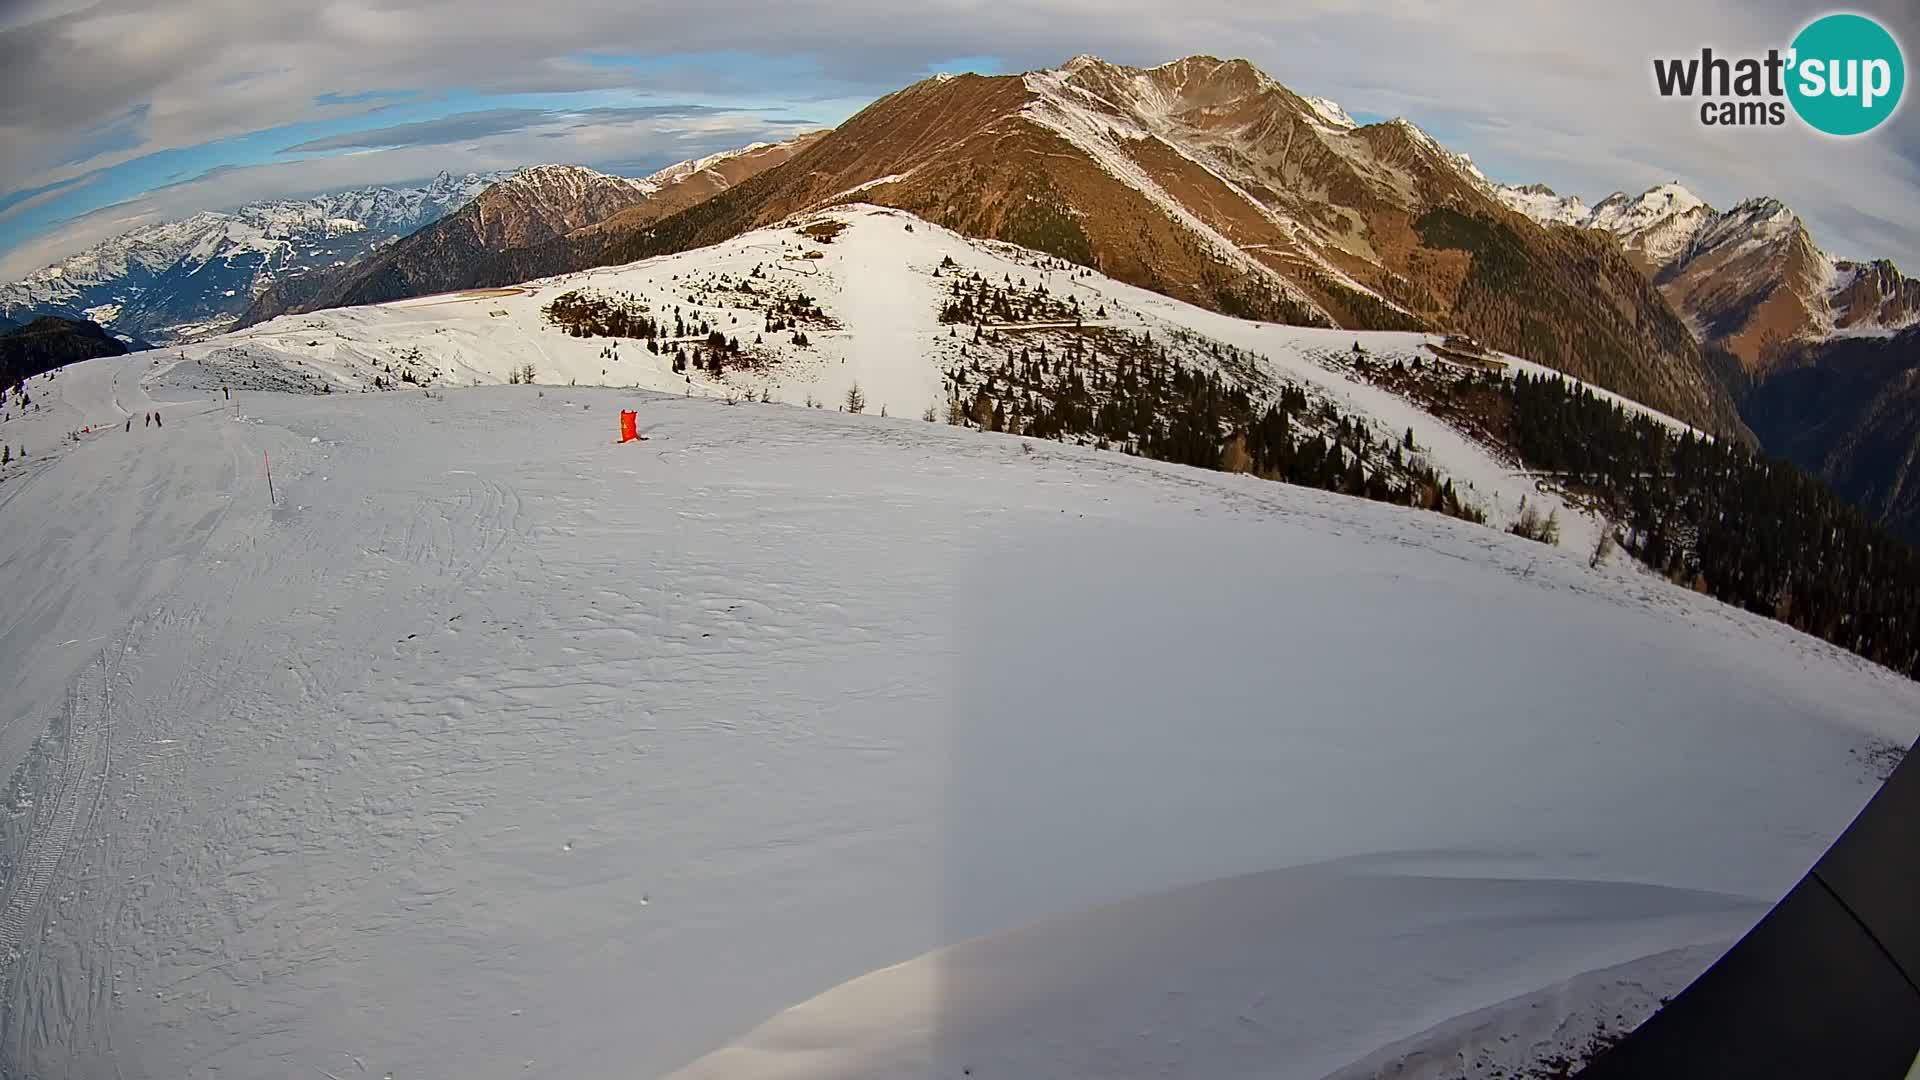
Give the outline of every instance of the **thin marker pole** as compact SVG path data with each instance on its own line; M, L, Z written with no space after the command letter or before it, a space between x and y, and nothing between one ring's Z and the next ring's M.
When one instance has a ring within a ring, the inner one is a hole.
M263 462L265 463L266 477L269 488L270 500L270 506L277 502L274 492L271 474L270 459L266 451L263 448Z

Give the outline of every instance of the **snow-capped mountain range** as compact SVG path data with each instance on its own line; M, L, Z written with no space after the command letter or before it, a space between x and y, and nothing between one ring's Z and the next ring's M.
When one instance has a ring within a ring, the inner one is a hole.
M453 211L508 173L442 175L414 186L375 186L319 195L311 198L266 200L226 211L202 211L184 219L141 226L0 287L0 314L21 322L43 313L92 320L124 338L164 343L201 337L229 327L254 296L280 277L347 262Z
M1676 181L1658 185L1635 197L1617 191L1588 210L1577 197L1562 197L1542 185L1495 187L1503 204L1544 224L1560 224L1610 233L1691 324L1702 343L1725 349L1753 374L1778 366L1800 345L1836 337L1892 334L1920 322L1920 283L1903 276L1891 262L1841 259L1818 248L1799 216L1777 198L1750 198L1722 212Z

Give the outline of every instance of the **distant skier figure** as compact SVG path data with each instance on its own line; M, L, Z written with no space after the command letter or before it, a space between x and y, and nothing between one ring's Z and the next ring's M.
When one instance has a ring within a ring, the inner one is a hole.
M230 387L226 386L223 386L223 394L225 395L225 399L229 401L231 400Z
M130 433L131 425L131 417L129 413L126 419L125 424L125 430Z
M150 412L143 415L143 427L152 427L153 414Z
M154 414L154 418L155 426L158 427L163 426L161 419L161 415L157 410Z

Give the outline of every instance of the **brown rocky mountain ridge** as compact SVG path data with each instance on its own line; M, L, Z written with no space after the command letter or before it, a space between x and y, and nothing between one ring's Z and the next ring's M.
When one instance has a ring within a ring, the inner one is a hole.
M537 244L605 219L647 199L655 193L657 187L648 181L614 176L574 166L544 165L524 170L485 189L459 212L469 214L476 237L487 247L504 248Z
M751 146L738 152L674 166L651 178L663 185L645 199L608 216L584 224L573 231L577 240L589 243L594 236L617 236L690 208L762 172L779 165L829 134L823 129L780 143Z
M1816 246L1801 220L1775 199L1749 199L1707 223L1678 257L1652 269L1655 280L1674 307L1700 325L1703 343L1731 352L1749 373L1761 373L1781 365L1803 344L1875 328L1898 329L1920 317L1920 282L1902 276L1890 261L1863 263L1832 259Z
M1675 183L1659 185L1635 198L1616 192L1572 225L1614 233L1631 260L1653 279L1674 308L1691 322L1703 346L1730 354L1744 378L1763 378L1776 369L1794 365L1796 354L1819 341L1865 333L1892 334L1920 320L1920 281L1907 278L1888 260L1864 262L1834 258L1816 246L1803 221L1779 200L1763 196L1720 212ZM1541 221L1568 221L1561 202L1509 199L1510 205L1523 206ZM1509 194L1538 193L1544 188L1503 188Z

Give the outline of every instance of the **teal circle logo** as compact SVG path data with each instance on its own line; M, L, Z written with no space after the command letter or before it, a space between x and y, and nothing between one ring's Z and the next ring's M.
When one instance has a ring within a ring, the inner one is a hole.
M1850 13L1828 14L1806 25L1792 41L1787 93L1794 110L1808 125L1828 135L1851 136L1871 131L1891 116L1899 105L1904 88L1904 59L1896 39L1872 18Z

